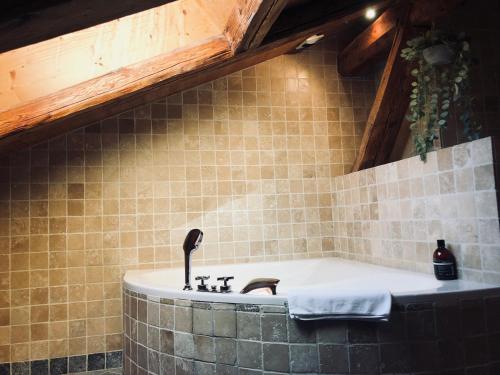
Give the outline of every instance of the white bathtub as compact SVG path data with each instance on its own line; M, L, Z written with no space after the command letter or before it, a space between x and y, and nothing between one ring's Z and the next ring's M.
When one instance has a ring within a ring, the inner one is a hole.
M286 300L287 290L296 287L330 284L332 288L373 286L389 289L394 297L410 297L491 289L496 287L491 285L459 280L451 281L438 281L431 275L395 269L336 258L321 258L315 259L262 263L235 264L210 266L193 266L191 283L194 291L183 291L184 279L184 268L173 268L154 270L138 270L128 271L124 277L124 283L127 288L138 293L164 298L188 299L197 301L237 303L282 305ZM277 295L240 294L239 292L252 278L267 277L277 278L281 280L277 288ZM197 283L193 278L199 275L209 275L208 285L221 284L215 280L222 276L234 276L230 283L233 289L233 293L209 293L196 291Z

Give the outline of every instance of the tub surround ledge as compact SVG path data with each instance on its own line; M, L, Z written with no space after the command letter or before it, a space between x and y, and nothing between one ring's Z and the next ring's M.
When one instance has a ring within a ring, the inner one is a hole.
M286 306L247 304L210 303L175 299L166 299L137 293L124 287L123 291L124 313L124 374L239 374L297 373L318 374L373 374L456 373L475 370L482 374L497 374L500 369L500 326L497 321L500 314L500 293L498 289L476 296L467 295L441 299L439 295L428 296L426 301L394 303L390 321L382 323L331 321L302 322L290 319Z

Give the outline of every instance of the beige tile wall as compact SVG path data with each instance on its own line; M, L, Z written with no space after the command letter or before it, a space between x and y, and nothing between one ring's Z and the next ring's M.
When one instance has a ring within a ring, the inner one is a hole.
M139 108L8 157L0 164L0 362L13 362L121 349L121 327L120 283L123 270L134 267L160 267L180 264L184 237L188 229L199 226L206 233L202 250L196 253L196 261L209 263L292 258L333 254L333 241L331 177L349 172L372 99L374 88L371 79L338 80L335 41L328 41L301 54L283 56L200 87Z
M497 195L495 188L494 161L491 137L479 140L429 153L427 163L422 163L418 156L344 176L335 177L332 197L335 255L337 256L423 272L433 273L431 261L437 239L444 238L457 258L461 278L500 284L500 237Z

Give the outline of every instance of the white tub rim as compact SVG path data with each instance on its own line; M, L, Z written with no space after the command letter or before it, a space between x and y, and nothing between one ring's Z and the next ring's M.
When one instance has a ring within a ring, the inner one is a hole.
M196 291L196 285L193 275L191 283L193 287L193 291L183 291L181 285L184 279L180 278L178 287L153 285L144 281L144 275L165 272L171 272L184 273L184 267L177 267L173 268L166 268L131 270L127 271L123 278L123 284L125 288L136 293L152 297L170 299L180 299L203 302L269 305L286 305L286 294L280 292L280 287L278 283L278 296L265 295L241 294L236 289L231 293L209 293ZM456 298L458 294L483 295L500 291L500 286L463 280L452 280L454 281L437 282L438 287L432 288L425 288L420 290L408 292L391 292L394 302L401 303L424 301L439 298L440 300ZM330 262L382 271L392 272L396 274L406 274L410 276L423 277L431 280L435 276L427 274L386 267L334 257L320 258L281 261L277 262L241 263L200 266L204 268L236 268L240 266L257 266L279 265L283 266L297 262Z

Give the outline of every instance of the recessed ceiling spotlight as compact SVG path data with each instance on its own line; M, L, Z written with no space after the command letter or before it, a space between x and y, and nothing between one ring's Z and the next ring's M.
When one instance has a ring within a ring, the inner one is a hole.
M324 35L322 34L318 34L308 37L305 41L306 43L311 45L316 43L324 37Z
M320 40L324 38L324 35L322 34L316 34L309 37L303 42L298 46L295 48L298 50L300 50L313 45L317 43Z
M367 9L365 13L365 17L369 20L371 20L375 18L377 13L375 9L371 7L367 8Z

